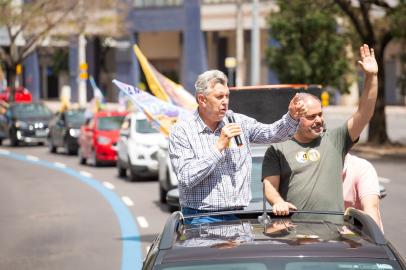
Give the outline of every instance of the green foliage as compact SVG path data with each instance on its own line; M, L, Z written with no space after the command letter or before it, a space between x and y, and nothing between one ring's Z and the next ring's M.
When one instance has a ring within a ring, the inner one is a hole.
M348 36L339 32L339 27L334 15L338 11L332 6L326 4L326 1L312 1L298 0L294 1L277 1L280 8L279 13L273 13L269 15L270 36L280 44L267 49L267 59L270 66L277 73L279 78L282 83L299 83L320 84L339 88L345 91L349 83L344 79L346 74L350 71L349 63L346 57L345 46L348 42Z

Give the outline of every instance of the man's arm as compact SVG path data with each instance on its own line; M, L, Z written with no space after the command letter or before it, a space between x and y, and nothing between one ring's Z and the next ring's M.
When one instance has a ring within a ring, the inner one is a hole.
M180 185L187 187L193 187L210 175L224 157L222 153L217 148L214 144L211 149L209 149L204 157L198 159L195 155L186 133L181 127L175 128L175 125L170 134L168 151L171 162L178 179Z
M364 87L362 95L359 104L358 109L347 122L348 131L352 141L355 141L360 135L365 126L366 126L372 117L374 110L377 97L378 85L378 79L377 75L378 71L378 66L375 57L373 49L369 49L368 45L364 44L364 45L360 47L360 51L361 61L358 61L359 64L364 73L365 78L364 83Z
M379 196L374 194L364 196L361 200L361 207L364 212L371 216L383 232L383 225L381 219L379 201Z
M269 176L264 178L263 183L264 188L265 196L267 200L272 206L272 212L276 215L288 215L289 213L289 209L293 209L296 210L296 207L292 204L283 200L278 191L279 187L280 180L280 176L279 175L275 175L273 176Z

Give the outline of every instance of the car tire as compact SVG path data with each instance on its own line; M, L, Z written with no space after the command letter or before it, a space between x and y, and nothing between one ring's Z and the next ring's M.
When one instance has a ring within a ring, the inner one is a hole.
M120 159L117 160L117 164L118 176L121 178L125 178L127 174L126 172L126 168L122 166L122 163Z
M167 193L159 183L159 195L160 201L162 204L166 204L167 200L166 202L166 195Z
M90 163L92 163L94 167L99 167L101 164L99 160L97 158L96 151L93 149L91 157L92 157L92 162Z
M48 149L50 153L56 153L57 151L57 150L56 146L53 145L52 140L53 139L49 138L48 143Z
M65 139L64 143L64 147L66 154L71 155L77 154L76 153L77 151L71 147L68 143L66 139Z
M0 147L2 145L3 139L0 139Z
M79 160L79 164L84 165L88 162L87 161L85 157L83 157L83 154L81 149L79 146L78 154Z
M19 145L19 141L16 134L17 131L14 128L10 130L10 142L11 146L17 146Z
M134 181L133 182L138 180L139 177L136 173L134 169L130 167L130 181Z

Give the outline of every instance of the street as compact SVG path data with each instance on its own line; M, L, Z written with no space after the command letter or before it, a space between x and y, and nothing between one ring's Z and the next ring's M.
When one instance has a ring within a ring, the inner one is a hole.
M137 182L133 182L117 177L117 168L105 166L99 168L79 164L77 156L69 156L63 153L50 154L46 146L29 146L11 147L6 140L0 148L0 194L1 202L0 206L2 214L0 220L1 231L0 238L0 269L139 269L150 245L161 230L169 214L167 207L159 202L158 182L154 179ZM381 209L386 237L392 242L402 255L406 257L406 217L400 209L405 200L406 184L404 177L406 173L406 158L387 158L371 159L389 195L381 201ZM343 113L339 116L330 114L326 115L327 125L331 127L343 122L347 115ZM388 134L397 134L399 139L403 139L402 125L398 129ZM388 119L401 119L403 126L405 122L399 115Z

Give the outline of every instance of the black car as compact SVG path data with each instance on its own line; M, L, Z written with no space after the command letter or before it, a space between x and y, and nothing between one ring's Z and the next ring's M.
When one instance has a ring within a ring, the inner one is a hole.
M316 212L296 211L289 216L282 217L270 216L265 212L257 211L238 211L217 213L218 215L231 213L237 216L238 220L190 225L185 225L185 220L191 217L214 215L213 213L189 216L183 216L180 211L172 213L165 225L163 232L156 238L144 260L143 269L164 269L177 270L191 269L195 270L226 269L245 269L250 270L281 269L286 270L309 269L349 270L362 269L379 270L406 269L405 261L392 245L384 236L371 217L356 209L350 208L344 214L339 212Z
M76 154L78 150L78 138L80 131L80 127L85 121L85 109L70 109L65 111L57 113L51 121L49 126L48 143L49 151L52 153L56 153L58 147L63 147L67 154Z
M16 146L23 142L28 143L37 143L41 144L45 143L48 133L48 124L52 116L51 110L43 103L10 103L0 116L0 145L4 139L9 138L11 146Z

